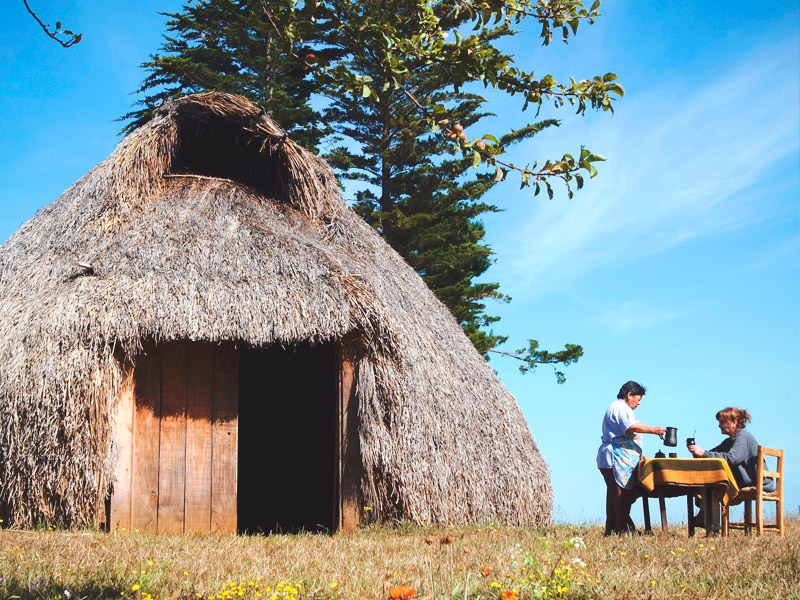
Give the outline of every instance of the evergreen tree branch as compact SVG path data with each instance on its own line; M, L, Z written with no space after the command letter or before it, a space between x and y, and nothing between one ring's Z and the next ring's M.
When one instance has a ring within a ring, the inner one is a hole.
M524 374L535 369L539 365L547 364L552 366L557 379L557 384L563 384L566 380L566 375L555 366L562 365L567 366L578 361L583 354L583 349L580 345L566 344L564 350L553 353L538 349L539 344L537 340L530 339L528 348L519 349L515 352L510 352L492 349L491 352L514 359L522 363L519 367L520 372Z

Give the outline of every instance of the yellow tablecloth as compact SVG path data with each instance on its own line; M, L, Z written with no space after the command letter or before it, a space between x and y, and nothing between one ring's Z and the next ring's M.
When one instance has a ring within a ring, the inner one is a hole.
M716 458L656 458L640 461L637 469L637 473L640 484L649 492L653 492L658 487L666 486L672 488L686 488L687 493L693 489L697 490L710 487L714 489L714 497L724 503L737 494L738 487L727 463L724 459Z

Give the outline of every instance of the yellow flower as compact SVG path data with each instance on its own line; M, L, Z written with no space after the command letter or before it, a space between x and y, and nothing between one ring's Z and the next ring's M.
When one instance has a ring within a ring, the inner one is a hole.
M154 566L154 565L153 561L149 561L147 562L148 566Z
M332 581L331 587L334 588L334 589L338 587L338 582L334 581L333 583Z
M496 581L494 581L491 583L491 587L494 588L498 588L502 587L500 583Z
M670 551L671 555L675 556L678 554L674 551Z
M656 580L651 580L650 583L651 585L655 586L656 584Z
M138 584L134 584L131 589L134 591L138 590L142 587Z

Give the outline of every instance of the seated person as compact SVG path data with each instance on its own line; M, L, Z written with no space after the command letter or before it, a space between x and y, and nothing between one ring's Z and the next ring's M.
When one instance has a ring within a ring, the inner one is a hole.
M728 437L711 450L707 451L697 445L691 445L687 448L694 457L703 458L724 458L728 464L739 488L750 487L756 485L757 468L758 443L752 434L745 430L746 424L751 422L751 415L745 410L733 407L728 407L716 413L716 417L720 431ZM775 492L775 481L771 478L765 478L760 483L767 492ZM714 503L715 512L712 527L714 531L719 529L719 503ZM695 525L704 527L704 516L701 510L695 518Z

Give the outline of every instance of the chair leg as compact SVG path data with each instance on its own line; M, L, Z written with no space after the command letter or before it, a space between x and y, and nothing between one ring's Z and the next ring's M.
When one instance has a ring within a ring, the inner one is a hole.
M745 535L749 535L751 527L752 519L752 504L750 500L744 501L744 527Z
M729 534L729 518L730 506L727 504L722 504L722 530L721 535L726 538Z
M756 502L756 527L757 535L763 535L763 518L764 514L763 505L763 501L760 494L758 494Z
M780 536L784 537L784 526L783 503L780 499L776 503L776 521L778 529Z

